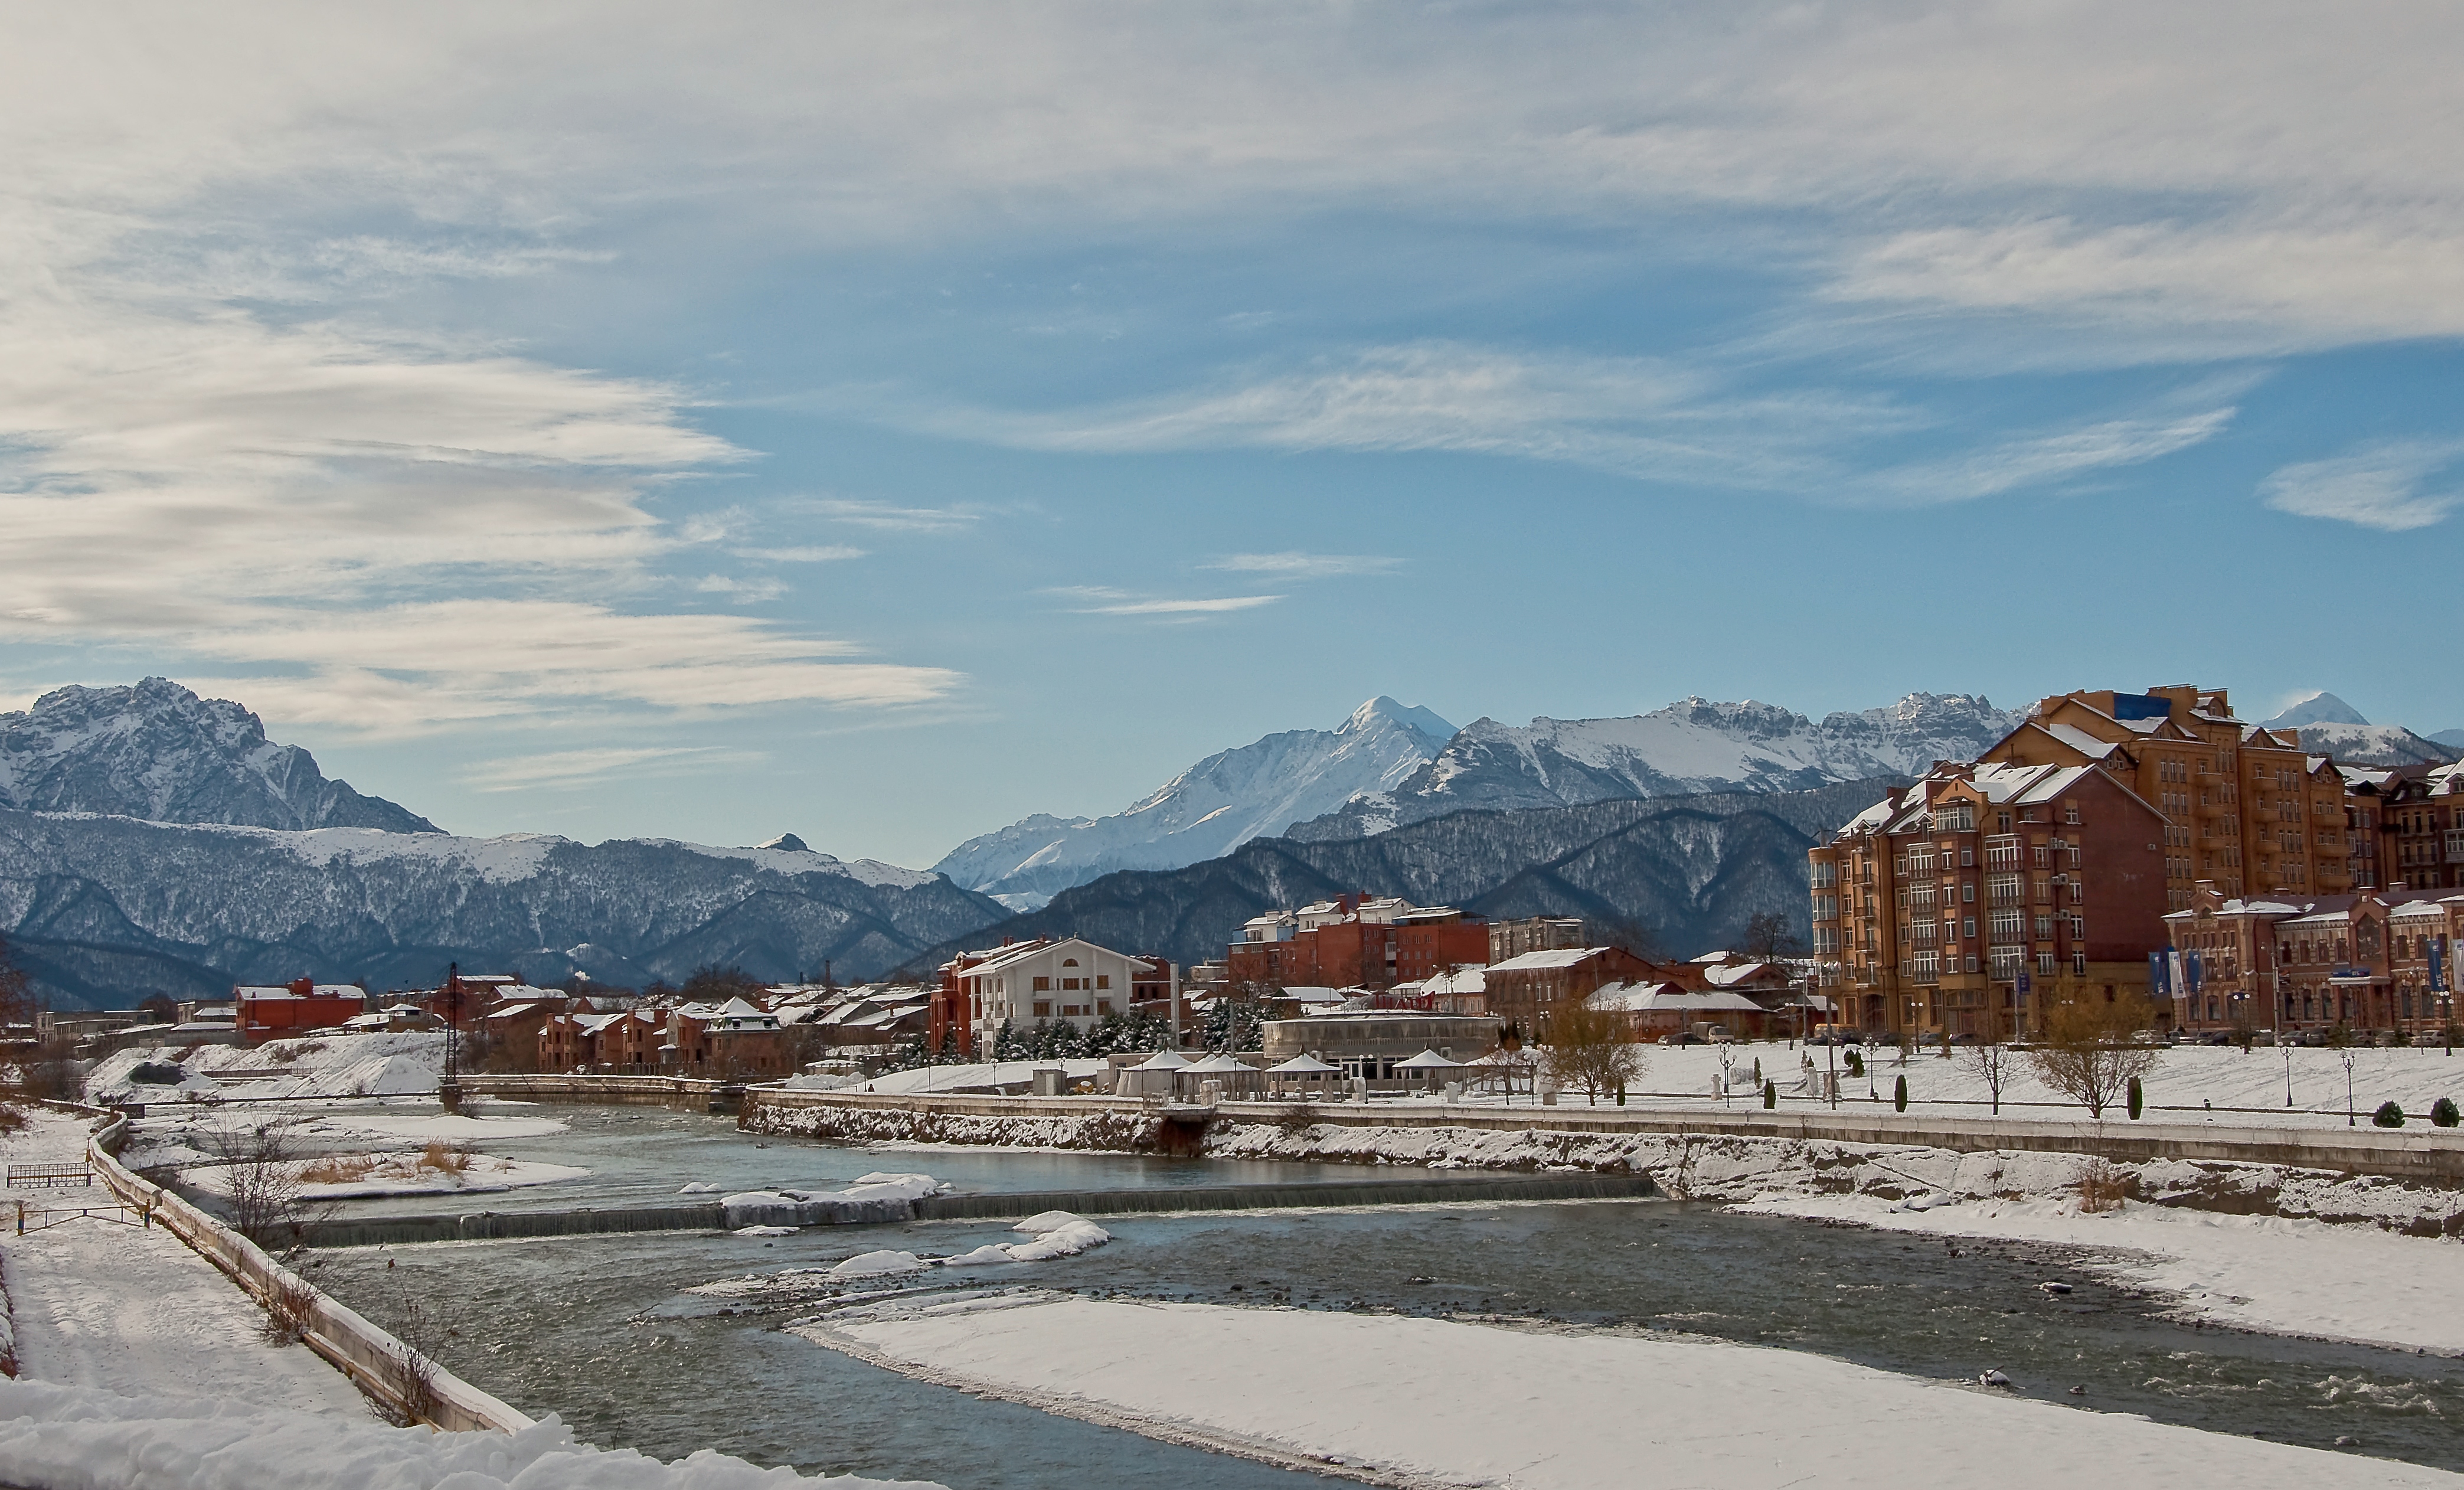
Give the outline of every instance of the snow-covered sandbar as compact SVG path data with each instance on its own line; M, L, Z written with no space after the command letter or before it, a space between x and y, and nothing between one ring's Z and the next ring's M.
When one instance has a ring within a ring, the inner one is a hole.
M1518 1490L1628 1490L1715 1485L1739 1490L1819 1483L1831 1487L1989 1484L1999 1490L2073 1490L2090 1484L2233 1484L2239 1490L2314 1490L2314 1486L2459 1486L2464 1478L2433 1469L2220 1435L1898 1375L1807 1353L1723 1343L1591 1332L1543 1333L1418 1318L1032 1295L809 1322L800 1333L908 1373L1179 1441L1406 1486L1512 1485Z
M2238 1328L2464 1355L2464 1245L2447 1238L2411 1237L2357 1226L2275 1216L2239 1216L2131 1202L2113 1212L2080 1215L2077 1198L1972 1198L1917 1210L1873 1195L1772 1195L1732 1209L1808 1219L1839 1221L1884 1230L2115 1250L2115 1256L2080 1265L2115 1281L2177 1296L2181 1312Z

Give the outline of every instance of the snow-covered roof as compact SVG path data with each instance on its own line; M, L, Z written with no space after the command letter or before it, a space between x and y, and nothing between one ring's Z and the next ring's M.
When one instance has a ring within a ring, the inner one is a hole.
M1541 971L1573 967L1607 951L1606 948L1586 947L1543 950L1526 953L1488 967L1486 973L1491 975L1503 972Z
M1200 1061L1187 1064L1183 1069L1187 1074L1216 1074L1229 1072L1246 1072L1254 1069L1223 1053L1218 1052Z
M1602 987L1585 1000L1588 1007L1607 1012L1658 1013L1765 1012L1760 1005L1743 995L1726 991L1688 992L1667 983L1623 983Z
M1788 971L1764 961L1747 962L1704 968L1703 976L1709 982L1722 987L1742 982L1750 982L1767 975L1777 975L1785 980Z
M1266 1074L1299 1075L1331 1074L1340 1069L1305 1053L1266 1069Z
M1329 987L1309 985L1290 985L1283 988L1277 997L1305 1004L1331 1004L1345 1001L1347 995L1341 991Z
M1421 1052L1406 1060L1395 1063L1393 1070L1429 1070L1461 1068L1462 1063L1441 1056L1432 1049L1424 1048Z
M1131 1069L1163 1071L1183 1069L1191 1065L1191 1062L1175 1051L1165 1050L1157 1052Z

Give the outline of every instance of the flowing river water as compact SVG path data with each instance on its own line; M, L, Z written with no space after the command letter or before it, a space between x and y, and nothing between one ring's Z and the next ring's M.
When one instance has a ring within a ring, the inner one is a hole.
M1480 1317L1570 1327L1664 1329L1819 1353L1924 1377L1968 1379L1995 1367L2033 1398L2322 1448L2356 1439L2357 1452L2464 1470L2464 1361L2248 1333L2168 1319L2166 1302L2080 1272L2079 1250L1919 1238L1656 1200L1104 1217L1114 1241L1090 1253L963 1280L1203 1302ZM1014 1237L996 1221L809 1229L775 1239L686 1232L327 1251L312 1266L322 1284L375 1320L426 1334L448 1368L531 1413L560 1413L586 1438L673 1457L706 1447L801 1470L936 1479L958 1490L1147 1487L1177 1474L1230 1488L1316 1479L904 1379L780 1330L825 1306L841 1286L807 1276L709 1293L687 1290L893 1247L942 1255ZM639 1158L668 1184L688 1167L736 1184L818 1185L873 1170L928 1172L970 1189L1078 1190L1358 1178L1379 1172L1343 1166L1216 1164L1114 1155L857 1149L737 1133L723 1121L642 1109L571 1109L572 1133L500 1146L518 1156L576 1163ZM1888 1443L1850 1443L1840 1454L1888 1453Z

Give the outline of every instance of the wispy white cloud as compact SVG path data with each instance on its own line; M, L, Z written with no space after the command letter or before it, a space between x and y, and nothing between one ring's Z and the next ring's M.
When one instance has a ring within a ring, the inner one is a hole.
M738 548L731 550L737 557L792 563L811 563L846 560L867 557L867 550L846 545L803 545L766 549Z
M1191 620L1257 608L1285 599L1280 594L1201 598L1155 598L1103 586L1070 586L1052 588L1045 593L1083 603L1070 608L1078 614Z
M1921 427L1927 417L1881 395L1855 395L1823 389L1745 392L1723 387L1711 372L1649 359L1521 351L1436 341L1375 348L1317 361L1304 370L1261 375L1126 404L1044 413L931 408L883 409L883 415L935 432L1036 449L1117 452L1246 448L1390 451L1447 450L1573 463L1637 476L1737 488L1780 489L1837 476L1824 451L1840 441Z
M979 520L980 514L960 509L906 507L875 500L826 498L802 498L784 504L788 509L816 515L832 520L881 532L929 534L946 534L967 530Z
M2445 491L2425 491L2432 479L2464 461L2464 441L2398 441L2371 445L2341 457L2286 466L2266 476L2257 489L2269 508L2294 515L2343 521L2385 532L2405 532L2434 525L2464 502L2464 486L2452 485Z
M1801 495L1817 500L1878 504L1965 500L2070 480L2088 472L2144 463L2211 439L2229 427L2235 409L2223 402L2249 380L2204 381L2162 400L2159 410L2001 437L1954 429L1942 417L1884 395L1856 395L1821 387L1749 390L1728 385L1708 366L1683 368L1649 360L1494 349L1430 341L1322 360L1308 370L1087 409L1032 413L938 410L902 417L943 432L1042 449L1126 451L1249 448L1367 450L1443 449L1578 465L1645 481ZM1208 566L1297 578L1367 571L1394 560L1257 553ZM1915 464L1876 455L1885 438L1920 431L1955 452Z
M784 581L772 578L748 579L720 575L708 575L696 581L693 588L698 592L724 595L741 603L760 603L775 600L788 593L789 587Z
M1200 566L1208 569L1265 575L1280 579L1308 580L1389 574L1400 567L1402 560L1397 558L1360 555L1327 555L1294 551L1265 553L1241 553L1228 555Z
M759 764L767 758L763 754L722 747L596 748L486 760L474 763L463 776L464 782L481 792L497 793L543 787L572 789L598 784L610 779L693 774L725 768Z
M1924 503L1971 500L2149 462L2209 441L2227 428L2237 411L2229 406L2159 417L2106 420L2014 438L1948 460L1887 468L1857 483L1881 499Z

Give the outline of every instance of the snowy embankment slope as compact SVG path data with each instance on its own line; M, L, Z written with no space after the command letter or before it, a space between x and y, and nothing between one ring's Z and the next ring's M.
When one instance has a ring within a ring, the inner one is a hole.
M1168 1438L1404 1485L1512 1485L1524 1490L1717 1485L1736 1490L1816 1483L1835 1487L1991 1484L2001 1490L2071 1490L2087 1483L2231 1483L2244 1490L2307 1490L2316 1485L2464 1486L2463 1476L2093 1413L1881 1371L1810 1354L1713 1342L1593 1333L1540 1333L1419 1318L1031 1296L805 1325L806 1337L916 1375Z
M141 1398L218 1393L234 1401L318 1411L365 1419L368 1405L347 1379L303 1347L276 1348L259 1338L263 1316L246 1295L167 1231L82 1216L6 1238L0 1249L15 1316L21 1371L29 1379L96 1388ZM61 1113L35 1112L26 1129L0 1142L0 1157L14 1163L77 1161L84 1153L86 1124ZM99 1187L0 1191L11 1213L19 1199L37 1210L110 1205L111 1194ZM0 1457L11 1479L15 1466Z
M1734 1208L1751 1213L1843 1222L1899 1232L2058 1244L2106 1250L2114 1255L2079 1258L2078 1266L2123 1282L2173 1295L2178 1312L2237 1328L2464 1355L2464 1244L2293 1218L2223 1215L2126 1202L2119 1211L2081 1215L2077 1197L2018 1200L1972 1198L1918 1210L1872 1195L1771 1196Z
M603 1451L579 1441L554 1417L516 1433L442 1433L203 1396L129 1396L38 1382L0 1380L0 1476L26 1490L784 1490L791 1486L824 1484L847 1490L923 1483L804 1476L785 1467L764 1469L708 1449L667 1465L630 1450Z

